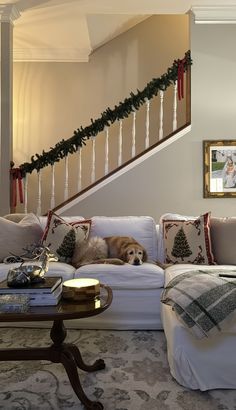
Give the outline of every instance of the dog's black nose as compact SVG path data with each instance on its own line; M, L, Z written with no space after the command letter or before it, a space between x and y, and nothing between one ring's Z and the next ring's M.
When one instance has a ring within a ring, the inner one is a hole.
M135 260L134 258L134 263L132 264L136 265L139 265L140 263L139 259L137 257Z

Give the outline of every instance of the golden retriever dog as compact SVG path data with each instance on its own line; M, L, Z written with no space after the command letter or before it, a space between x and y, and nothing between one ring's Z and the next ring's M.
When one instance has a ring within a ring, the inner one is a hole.
M81 246L75 248L74 254L72 260L72 265L77 268L83 265L100 263L101 264L112 264L121 265L127 263L134 265L141 265L142 263L147 261L147 253L143 246L138 243L133 237L119 236L105 237L107 238L94 237L90 238L88 242L85 243Z
M108 246L108 258L117 258L121 260L126 263L133 265L141 265L142 263L147 261L147 253L143 246L138 243L133 237L121 236L113 236L104 238Z

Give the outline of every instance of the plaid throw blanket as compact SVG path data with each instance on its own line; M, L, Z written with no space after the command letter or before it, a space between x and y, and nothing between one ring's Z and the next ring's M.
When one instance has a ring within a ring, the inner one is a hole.
M177 316L192 333L198 338L208 337L222 331L229 324L236 309L236 271L224 270L209 270L199 269L201 270L191 271L178 275L169 282L163 291L161 300L163 304L171 305ZM235 277L226 277L227 274Z

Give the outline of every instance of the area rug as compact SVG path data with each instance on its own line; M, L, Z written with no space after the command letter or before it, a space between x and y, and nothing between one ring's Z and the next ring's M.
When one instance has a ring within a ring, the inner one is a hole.
M91 373L86 373L79 371L81 383L86 393L91 400L97 400L102 402L105 410L236 410L236 390L218 390L205 392L191 391L179 385L170 374L167 361L165 337L163 331L112 331L90 330L68 330L67 341L74 343L79 347L86 362L91 363L98 358L104 358L106 365L106 369ZM54 364L44 361L35 361L33 362L0 362L0 409L23 410L55 410L60 409L67 410L80 410L84 409L71 387L62 364ZM39 346L46 346L50 344L49 329L18 329L0 328L0 348Z

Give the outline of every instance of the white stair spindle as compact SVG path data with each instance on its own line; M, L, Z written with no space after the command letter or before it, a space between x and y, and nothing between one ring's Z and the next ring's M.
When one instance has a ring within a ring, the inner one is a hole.
M163 105L164 95L164 91L161 90L160 93L160 111L159 122L160 120L159 129L159 139L160 141L163 137Z
M145 149L147 149L148 148L150 144L149 137L149 132L150 116L149 118L150 110L150 102L147 98L146 100L146 130L145 145Z
M122 121L120 118L119 123L119 147L118 162L118 166L121 166L122 164L122 141L123 137L122 136Z
M51 165L51 197L50 206L52 210L55 206L55 165L53 165L55 164Z
M132 159L136 154L136 111L133 111L133 117L132 134L132 155L131 153Z
M77 191L80 192L82 187L82 165L81 150L81 146L78 150L78 174L77 187Z
M28 174L26 174L24 178L24 213L27 213L28 211Z
M68 180L69 176L68 167L68 156L66 156L65 159L65 173L64 190L64 200L65 202L68 198L68 190L69 184Z
M92 163L91 178L91 183L94 183L95 181L95 158L96 160L95 153L95 137L90 138L92 139Z
M42 191L41 186L42 181L41 174L41 170L39 170L37 174L38 180L38 190L37 207L37 212L36 210L37 215L41 215L41 195Z
M104 171L106 176L108 174L109 170L109 129L107 126L105 129L106 136L105 143L105 169Z
M177 128L177 81L175 81L174 86L174 92L173 109L173 130L174 132Z

